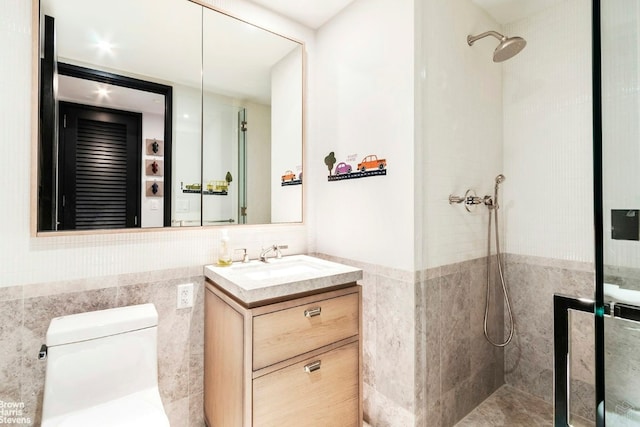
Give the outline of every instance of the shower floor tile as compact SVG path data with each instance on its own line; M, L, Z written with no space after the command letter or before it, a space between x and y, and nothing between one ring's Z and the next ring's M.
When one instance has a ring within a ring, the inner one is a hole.
M518 427L551 426L553 422L553 405L541 399L507 385L504 385L478 406L455 426L458 427L494 427L501 426ZM572 422L573 427L591 427L595 424L573 417Z

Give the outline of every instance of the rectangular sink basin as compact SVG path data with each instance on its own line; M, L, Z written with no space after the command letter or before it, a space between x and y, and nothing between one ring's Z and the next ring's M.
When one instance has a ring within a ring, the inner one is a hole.
M253 305L260 301L320 290L344 284L353 283L362 278L362 270L349 266L305 255L293 255L279 259L271 258L267 263L256 260L245 263L235 263L230 266L224 266L210 265L205 267L205 276L214 282L225 291L246 304Z

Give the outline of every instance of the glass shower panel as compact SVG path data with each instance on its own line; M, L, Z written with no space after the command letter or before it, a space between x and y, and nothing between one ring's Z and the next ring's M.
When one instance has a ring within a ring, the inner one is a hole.
M239 107L228 103L226 99L215 94L205 92L203 99L203 164L202 168L203 172L202 211L203 225L233 224L238 223L238 168L238 115Z
M607 426L640 426L640 323L629 319L640 319L640 233L640 66L640 3L636 0L616 0L601 3L602 73L603 166L604 292L605 302L612 302L611 315L605 319L605 405Z
M623 319L608 317L605 321L605 359L606 381L605 396L606 426L640 426L640 323Z

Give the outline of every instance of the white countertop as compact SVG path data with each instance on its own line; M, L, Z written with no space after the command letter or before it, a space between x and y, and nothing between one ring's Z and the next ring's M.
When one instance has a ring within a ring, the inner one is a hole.
M291 255L280 259L270 258L267 263L256 260L246 263L236 262L229 266L208 265L204 267L204 275L229 294L248 305L261 301L315 291L355 282L362 279L362 270L354 267L305 255Z

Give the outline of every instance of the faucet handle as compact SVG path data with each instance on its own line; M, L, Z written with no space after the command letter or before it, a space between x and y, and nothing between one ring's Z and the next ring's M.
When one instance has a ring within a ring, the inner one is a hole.
M276 249L276 257L277 259L281 259L282 257L281 249L288 249L288 245L274 245Z
M242 263L247 263L250 261L249 257L247 253L247 249L245 248L238 248L233 251L244 251L242 261Z

